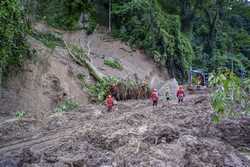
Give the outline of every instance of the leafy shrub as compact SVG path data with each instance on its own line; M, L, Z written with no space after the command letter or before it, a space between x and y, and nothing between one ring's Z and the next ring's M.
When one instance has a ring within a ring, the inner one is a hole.
M106 59L105 61L104 59L104 64L113 68L117 69L122 70L123 68L119 61L118 61L115 59Z
M96 19L91 19L84 28L86 31L86 32L88 35L93 33L95 31L97 24L95 20Z
M80 60L85 60L83 59L87 58L87 51L84 49L76 45L74 45L70 44L69 47L71 51L76 57L77 58Z
M90 15L88 19L84 18L84 23L88 23L89 25L84 28L88 29L88 32L94 31L93 30L96 25L95 12L94 7L91 2L92 1L86 0L37 0L35 4L33 3L35 2L29 1L25 6L26 10L28 11L32 10L31 14L37 16L38 19L42 19L44 20L50 25L57 28L68 30L72 30L79 29L79 20L81 13ZM29 9L33 7L33 8L36 8L36 11Z
M94 85L91 85L87 86L88 89L92 96L98 98L96 99L100 102L104 101L109 91L109 89L112 84L116 84L118 81L119 80L114 77L105 77L107 78L102 78L104 79L98 82Z
M2 73L7 75L8 71L11 66L20 67L29 54L29 46L26 39L26 36L29 31L29 26L25 19L24 14L24 13L21 8L19 1L15 0L5 0L0 2L0 56L0 80L2 80L1 75L2 77Z
M55 108L55 112L67 112L77 108L78 106L79 108L79 104L69 99L66 100L61 103L62 104L57 105L56 110Z
M20 120L21 119L26 115L26 113L22 111L18 111L17 113L16 111L16 118Z
M103 102L107 96L107 95L111 93L111 89L113 85L115 85L117 89L117 93L116 98L118 100L139 99L143 99L148 98L150 93L150 89L148 85L144 83L128 79L124 80L124 79L119 80L116 78L112 77L109 77L105 78L101 81L98 82L94 85L88 85L85 83L84 83L87 88L92 96L98 101L96 102Z
M215 112L213 116L213 122L217 122L222 118L226 117L237 116L250 113L250 101L249 97L250 93L249 89L250 87L250 79L248 79L242 80L233 73L230 71L226 70L221 72L215 73L211 75L209 80L210 84L214 89L214 91L212 95L212 105L214 109Z
M57 38L54 34L50 33L43 33L35 31L33 31L31 35L36 39L40 41L46 46L49 48L53 49L57 46L59 46L63 47L64 45L64 43L62 39L58 37Z

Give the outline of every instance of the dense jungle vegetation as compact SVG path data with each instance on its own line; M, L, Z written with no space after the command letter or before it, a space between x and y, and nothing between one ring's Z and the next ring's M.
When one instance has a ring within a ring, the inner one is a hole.
M244 0L138 0L51 0L53 1L45 0L7 0L1 1L0 18L1 26L0 30L1 40L0 47L1 45L1 70L5 71L10 65L16 65L20 64L27 53L27 47L25 43L25 33L28 33L27 18L34 20L45 20L49 25L69 30L82 28L86 29L88 33L92 33L98 25L110 26L111 31L114 36L126 41L133 47L144 49L146 53L150 56L162 67L167 67L171 75L180 78L186 76L188 68L192 66L206 69L210 72L220 67L233 69L234 73L241 74L249 72L250 68L250 7L248 1Z

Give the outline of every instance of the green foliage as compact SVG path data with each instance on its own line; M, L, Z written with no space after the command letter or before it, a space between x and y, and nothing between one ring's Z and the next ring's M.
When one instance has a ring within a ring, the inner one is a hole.
M8 69L12 66L20 66L28 55L29 55L29 46L27 45L26 38L25 39L26 34L29 30L28 25L25 20L24 17L23 11L22 11L18 0L5 0L0 2L0 56L0 80L2 79L1 76L3 73L7 74Z
M61 103L56 106L55 112L57 112L61 113L70 111L75 109L79 107L79 104L70 99L66 99L68 100L65 100Z
M104 101L109 91L111 85L116 84L118 81L119 80L113 77L105 77L107 78L102 78L104 79L98 82L94 85L91 85L87 86L87 87L89 91L93 97L97 97L95 98L100 102Z
M43 44L49 48L53 49L57 46L59 46L64 47L64 43L62 39L58 37L57 38L54 34L50 33L43 33L35 31L34 31L31 33L32 37L33 37L38 40L42 42Z
M122 70L123 68L119 61L115 59L106 59L105 61L104 59L104 64L113 68L117 69Z
M80 60L85 60L83 59L87 58L87 51L84 49L76 45L71 45L73 44L69 45L69 47L72 53Z
M86 32L88 35L93 33L95 31L97 24L96 20L94 19L90 19L90 20L87 24L86 26L85 24L84 30L85 28Z
M134 0L112 0L112 29L114 35L128 42L133 47L143 48L158 64L169 69L170 74L179 78L185 76L188 66L192 65L207 69L210 72L220 67L225 67L229 68L230 60L241 59L234 69L235 73L242 68L250 72L249 64L250 56L249 40L250 28L250 7L242 3L242 1L232 0L228 1L224 0L209 1L209 0ZM83 14L83 26L89 34L95 30L97 23L107 26L109 18L109 0L96 0L92 1L86 0L38 0L36 4L32 0L27 0L32 4L26 3L27 8L34 8L30 15L34 16L34 9L41 19L45 19L50 25L61 28L68 29L75 29L79 23L80 15Z
M250 18L249 11L250 7L245 5L240 1L233 0L231 1L204 1L200 4L200 8L196 11L195 15L196 19L192 21L194 25L192 35L192 43L195 51L195 55L193 63L196 66L200 66L203 68L207 68L210 72L218 68L224 67L228 68L232 68L232 61L234 65L233 69L236 74L241 69L245 70L250 71L249 65L250 57L249 58L250 52L249 34L250 32L249 25Z
M78 29L79 27L79 21L81 13L86 14L84 15L88 18L84 18L84 23L88 23L89 24L85 27L89 33L90 32L93 31L95 26L96 26L95 12L94 7L90 1L86 0L36 0L38 1L37 6L37 11L35 11L35 14L40 17L37 18L41 19L46 20L48 24L54 27L60 28L68 30ZM31 2L26 5L27 10L28 9L29 9L32 3L33 2Z
M22 111L18 111L17 113L16 111L16 118L19 120L23 118L26 114L26 113Z
M180 78L184 76L186 72L187 68L190 64L193 56L193 51L191 45L189 41L180 31L181 26L179 17L175 15L171 15L165 12L159 2L155 0L131 0L126 2L122 1L117 1L113 2L113 20L115 23L114 27L115 27L114 35L128 42L133 46L145 49L148 54L152 56L157 63L162 66L167 66L171 74Z
M233 73L231 71L225 70L225 71L217 73L215 73L210 77L209 81L211 86L213 87L214 91L212 95L212 105L214 109L215 113L213 117L214 122L218 122L222 118L227 117L238 116L242 114L248 114L250 111L249 94L250 96L249 87L250 79L246 79L243 81L239 78Z

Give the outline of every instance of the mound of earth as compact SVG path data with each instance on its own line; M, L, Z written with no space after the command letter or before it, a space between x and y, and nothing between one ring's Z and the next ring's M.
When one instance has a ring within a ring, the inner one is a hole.
M208 97L188 96L183 105L178 105L175 101L167 102L161 101L160 105L157 109L153 109L149 101L140 100L136 101L119 102L115 112L106 113L104 106L88 105L67 113L57 113L47 117L45 124L39 124L35 121L19 120L14 121L16 125L12 128L13 122L6 122L4 126L0 126L1 135L6 140L0 140L0 166L3 165L29 167L78 167L86 166L91 167L108 167L134 166L147 167L149 166L158 167L248 167L250 163L248 159L229 143L219 136L221 129L211 124L210 118L212 111ZM24 132L21 136L17 136L17 129ZM195 103L201 99L204 99L199 103ZM249 129L248 125L244 128ZM8 131L4 131L7 127Z

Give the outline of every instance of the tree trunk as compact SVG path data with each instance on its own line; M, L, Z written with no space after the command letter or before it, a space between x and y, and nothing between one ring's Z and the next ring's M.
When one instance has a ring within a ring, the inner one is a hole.
M102 79L106 76L105 75L98 71L94 65L92 64L91 63L91 62L85 59L81 59L81 60L77 58L77 56L72 53L71 50L66 42L64 41L66 48L70 56L72 57L75 62L87 68L89 72L95 79L95 80L99 81L104 80Z
M217 9L216 12L213 17L212 15L209 11L209 9L205 9L205 13L207 17L208 20L209 32L207 36L207 43L205 47L205 52L209 54L211 54L213 51L216 38L216 34L217 34L216 30L216 26L218 18L219 11Z
M112 9L112 0L109 0L109 30L107 31L111 32L112 30L112 13L111 15Z

